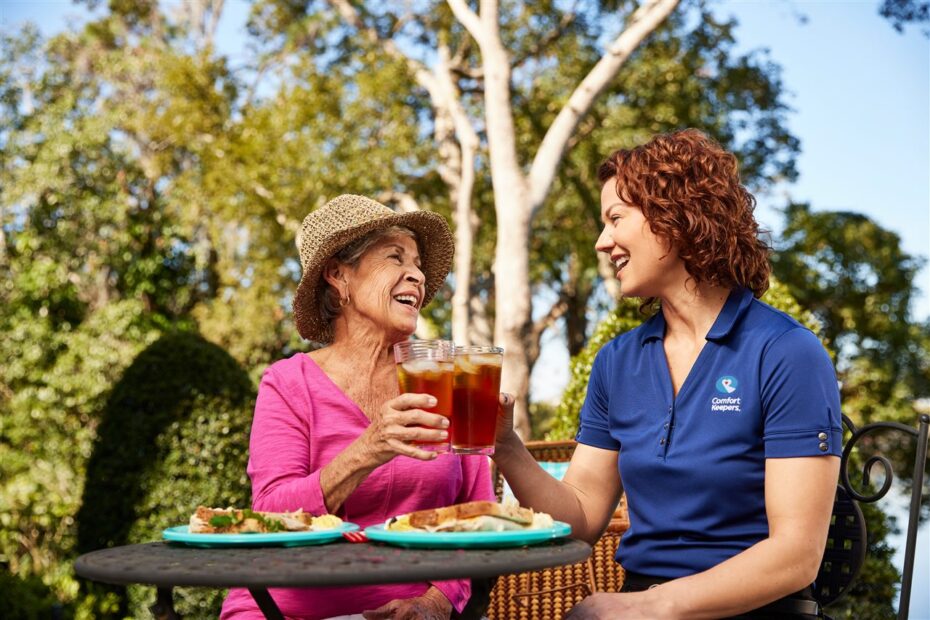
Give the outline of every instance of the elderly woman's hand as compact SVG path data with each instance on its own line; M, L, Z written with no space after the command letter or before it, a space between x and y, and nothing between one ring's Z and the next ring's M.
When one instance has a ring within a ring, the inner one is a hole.
M363 617L368 620L447 620L451 617L452 606L448 599L436 588L431 586L429 590L421 596L409 599L396 599L374 610L363 612Z
M373 416L369 425L362 437L369 453L378 463L384 463L401 454L422 460L436 459L436 453L424 450L416 446L416 441L446 441L448 433L449 420L444 416L422 410L435 405L436 401L434 397L427 394L405 393L385 403L377 415Z

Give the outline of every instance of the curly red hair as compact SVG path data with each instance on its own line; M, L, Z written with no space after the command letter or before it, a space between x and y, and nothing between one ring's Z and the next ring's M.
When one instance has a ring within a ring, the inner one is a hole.
M728 288L747 287L759 298L768 288L771 269L769 259L771 248L762 238L763 233L754 217L755 198L741 183L736 157L698 129L687 129L656 136L650 142L632 149L620 149L611 154L599 167L598 176L602 184L615 179L617 195L625 202L641 209L653 233L671 242L684 262L687 272L697 281Z

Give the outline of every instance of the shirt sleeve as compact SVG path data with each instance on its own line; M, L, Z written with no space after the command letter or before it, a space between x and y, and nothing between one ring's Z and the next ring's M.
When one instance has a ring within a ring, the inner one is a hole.
M462 486L459 494L456 499L456 503L484 500L494 500L493 489L488 458L482 455L467 455L459 457L462 468ZM440 590L450 601L457 612L461 612L471 596L471 580L447 580L430 582L430 584Z
M620 443L609 434L609 410L610 360L609 351L613 342L599 350L592 367L584 402L580 415L579 431L576 435L576 441L590 446L616 451L620 449Z
M832 362L820 341L812 332L804 328L797 328L784 333L770 345L763 355L761 369L761 392L764 417L764 430L765 456L769 458L839 455L842 447L841 411L837 378Z
M259 386L250 438L248 473L252 482L252 502L254 510L273 511L291 511L300 508L315 515L327 513L320 481L320 470L309 472L311 436L309 430L294 408L294 399L290 394L285 383L272 367L266 371Z

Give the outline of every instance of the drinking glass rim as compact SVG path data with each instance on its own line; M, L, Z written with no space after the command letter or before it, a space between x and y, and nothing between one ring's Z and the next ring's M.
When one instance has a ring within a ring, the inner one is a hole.
M484 345L456 345L454 351L455 355L464 354L503 354L505 350L501 347Z
M443 359L447 357L450 362L455 353L456 346L454 342L450 340L438 339L410 339L395 343L392 346L396 363L401 363L404 356L420 351L438 352Z

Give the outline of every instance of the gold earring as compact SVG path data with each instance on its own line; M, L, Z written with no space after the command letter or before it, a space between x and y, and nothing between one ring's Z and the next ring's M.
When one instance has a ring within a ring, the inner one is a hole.
M346 307L350 302L350 297L348 293L347 293L345 297L340 297L339 306L342 307Z

